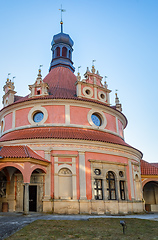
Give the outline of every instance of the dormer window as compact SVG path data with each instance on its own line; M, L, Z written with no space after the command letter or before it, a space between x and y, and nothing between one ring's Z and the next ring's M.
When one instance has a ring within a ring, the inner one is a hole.
M40 90L37 90L37 95L40 95Z
M62 49L62 55L63 57L67 57L67 49L68 48L64 47Z

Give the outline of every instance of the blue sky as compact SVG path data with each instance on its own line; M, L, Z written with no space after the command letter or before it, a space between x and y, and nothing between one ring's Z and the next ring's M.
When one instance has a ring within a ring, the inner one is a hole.
M91 68L92 60L95 59L95 67L103 77L108 76L107 80L109 88L112 90L111 97L111 103L114 104L115 93L115 89L118 89L118 94L123 108L123 112L126 116L128 120L128 124L125 130L125 141L135 147L142 151L144 155L144 160L151 162L158 162L157 152L158 142L157 138L158 134L157 120L158 116L157 96L158 80L158 0L102 0L94 1L82 0L78 1L72 0L57 1L49 0L29 0L25 1L11 0L0 0L0 95L3 96L3 86L6 80L8 73L11 73L11 78L17 76L14 80L17 94L24 96L29 93L28 85L33 84L36 78L40 63L43 65L42 72L43 78L48 72L51 59L51 43L53 35L60 31L60 14L59 10L61 3L66 11L63 15L64 27L64 32L68 33L74 41L73 63L75 67L81 66L80 72L83 77L87 67Z

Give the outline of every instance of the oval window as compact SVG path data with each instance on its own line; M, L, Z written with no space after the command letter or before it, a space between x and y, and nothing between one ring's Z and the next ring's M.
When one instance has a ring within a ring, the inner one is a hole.
M98 114L94 113L91 115L92 122L97 126L101 126L102 122L101 118Z
M36 122L41 122L43 120L44 116L43 112L36 112L33 117L33 121Z

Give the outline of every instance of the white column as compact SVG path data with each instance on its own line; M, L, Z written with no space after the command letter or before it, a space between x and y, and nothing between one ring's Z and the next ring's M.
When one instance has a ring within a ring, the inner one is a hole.
M24 187L25 185L24 190L24 214L28 214L29 210L29 183L24 183Z
M80 188L80 199L87 199L86 196L86 176L85 161L85 153L83 152L79 152L79 172Z

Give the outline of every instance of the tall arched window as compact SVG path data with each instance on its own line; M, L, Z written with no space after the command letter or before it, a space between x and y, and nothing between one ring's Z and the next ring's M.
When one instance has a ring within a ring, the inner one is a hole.
M67 168L64 168L60 169L60 170L58 174L59 186L59 198L62 199L72 199L72 172Z
M60 56L60 47L57 47L56 50L56 57Z
M71 59L71 51L69 49L69 59Z
M63 57L67 57L67 49L68 48L64 47L62 49L62 55Z
M108 196L108 200L116 200L116 193L115 180L115 176L113 172L112 171L108 171L107 175L106 176L107 185L108 187L107 186Z

